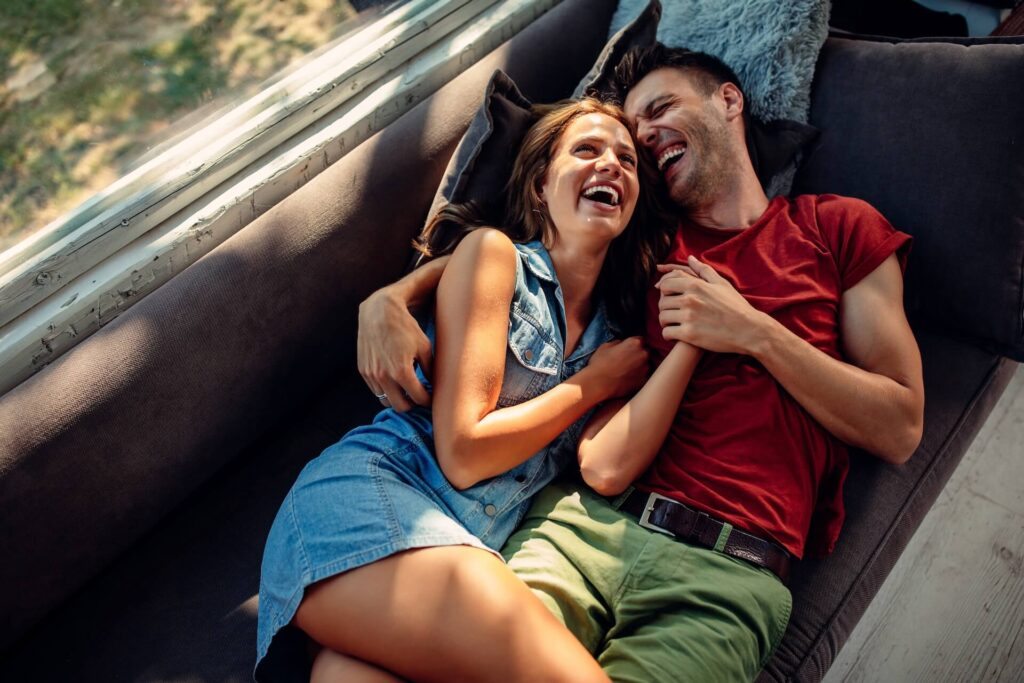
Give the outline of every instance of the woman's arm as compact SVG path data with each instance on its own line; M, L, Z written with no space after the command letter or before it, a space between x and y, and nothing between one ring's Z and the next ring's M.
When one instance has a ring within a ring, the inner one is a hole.
M602 495L615 495L621 492L645 471L657 453L667 435L687 385L699 359L700 350L688 344L678 342L636 395L629 402L616 401L604 406L588 421L578 447L578 455L582 477L589 486Z
M595 405L636 386L635 376L641 376L646 356L637 340L607 344L596 352L590 366L545 393L522 404L496 410L504 372L510 307L515 285L516 250L509 239L497 230L476 230L461 241L445 271L438 289L434 408L435 448L440 466L452 485L461 490L515 467L543 448Z
M444 256L435 259L414 270L396 282L376 291L360 304L357 334L357 367L365 382L374 394L387 394L392 407L399 411L411 409L411 402L424 406L430 405L430 396L416 377L413 364L417 362L429 378L433 359L430 343L409 310L419 307L433 295L450 257Z

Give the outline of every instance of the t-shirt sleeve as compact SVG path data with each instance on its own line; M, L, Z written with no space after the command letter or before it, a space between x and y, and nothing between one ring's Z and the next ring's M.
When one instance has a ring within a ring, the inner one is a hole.
M816 210L819 230L831 250L839 272L842 291L850 289L881 265L891 255L896 253L901 269L905 271L912 240L911 236L897 230L873 207L862 200L834 195L822 195L818 198Z

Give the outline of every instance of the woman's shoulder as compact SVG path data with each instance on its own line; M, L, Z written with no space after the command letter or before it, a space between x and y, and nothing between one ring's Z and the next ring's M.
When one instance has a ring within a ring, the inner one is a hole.
M446 269L446 275L450 270L452 278L466 283L475 282L491 287L500 286L504 290L506 282L511 294L519 267L519 253L511 239L503 232L495 228L481 227L472 231L461 240L453 253L451 262Z
M504 233L496 228L486 227L480 227L467 234L460 242L453 253L453 264L461 264L463 267L497 269L503 272L508 271L515 272L518 251L510 238Z
M517 252L515 245L509 237L499 229L491 227L481 227L473 230L462 239L455 251L468 251L480 256L508 259Z

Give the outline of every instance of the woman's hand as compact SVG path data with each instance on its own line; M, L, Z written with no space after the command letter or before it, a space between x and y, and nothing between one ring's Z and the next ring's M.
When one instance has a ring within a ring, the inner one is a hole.
M601 345L592 356L586 369L602 382L609 398L630 396L642 386L648 375L649 355L639 335L621 340L614 340Z
M671 427L683 394L700 357L700 350L685 343L676 343L651 376L628 402L621 400L608 401L594 413L585 428L578 447L580 470L585 482L602 495L616 495L621 492L647 469L657 454ZM642 379L646 373L636 372L636 376Z

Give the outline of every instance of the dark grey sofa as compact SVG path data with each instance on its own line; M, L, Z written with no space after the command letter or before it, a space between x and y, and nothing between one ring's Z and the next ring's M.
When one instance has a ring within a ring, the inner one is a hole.
M354 371L354 325L358 301L401 273L445 165L492 71L502 67L535 102L566 96L599 53L615 1L568 0L41 373L0 398L0 681L233 681L250 679L255 643L255 596L263 541L279 502L304 463L377 408ZM762 676L767 680L819 680L983 422L1024 353L1021 268L1024 263L1024 106L1018 93L973 108L968 103L1000 84L1024 82L1024 45L975 46L919 44L833 38L825 47L816 77L810 121L823 130L820 146L798 174L796 191L848 193L871 201L916 240L907 281L907 302L924 357L927 403L925 440L908 465L894 468L856 454L846 493L848 521L833 557L799 563L792 581L795 611L782 648ZM952 168L927 142L941 138L947 146L968 128L973 134L955 144L960 167ZM963 74L964 50L989 50ZM941 84L927 66L937 59L950 61ZM958 87L955 103L944 96L946 86ZM878 88L886 77L903 87Z

